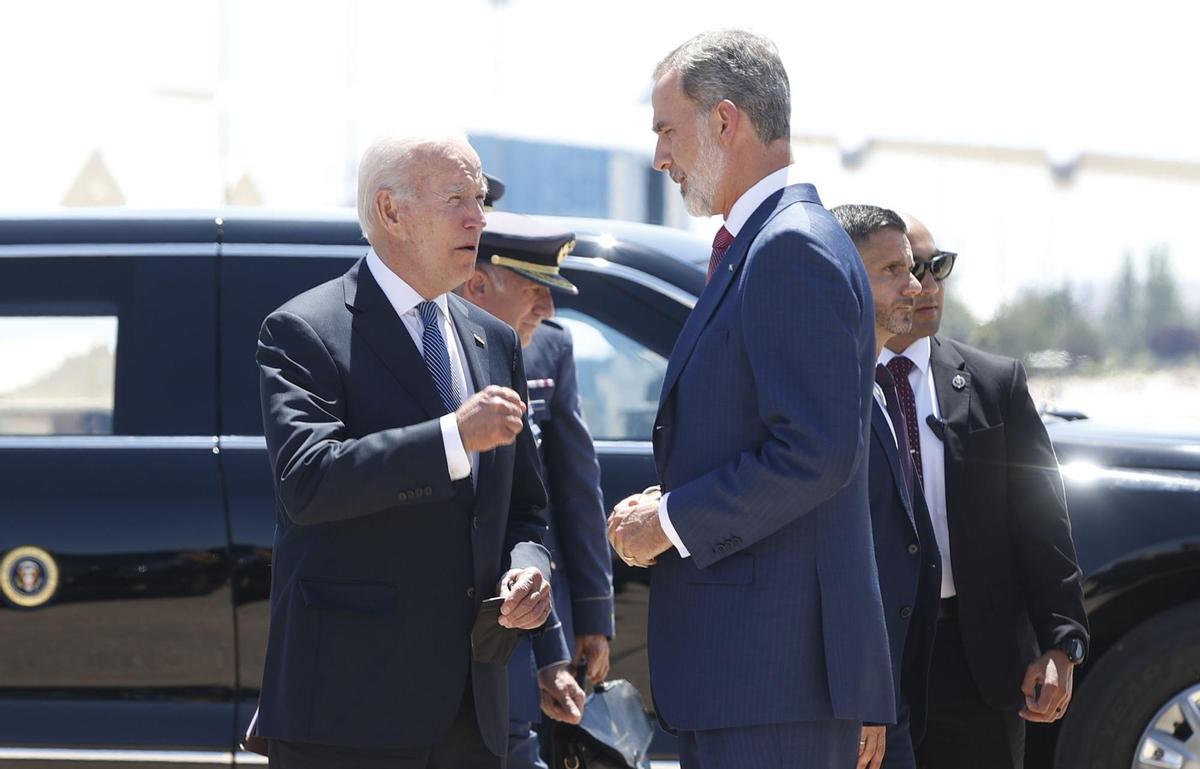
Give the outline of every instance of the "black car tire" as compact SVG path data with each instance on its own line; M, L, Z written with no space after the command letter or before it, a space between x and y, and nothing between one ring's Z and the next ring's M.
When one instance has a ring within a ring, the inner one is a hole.
M1142 736L1155 714L1175 696L1200 682L1200 602L1183 605L1164 612L1144 622L1111 646L1089 673L1082 687L1076 692L1058 738L1054 764L1057 769L1129 769Z

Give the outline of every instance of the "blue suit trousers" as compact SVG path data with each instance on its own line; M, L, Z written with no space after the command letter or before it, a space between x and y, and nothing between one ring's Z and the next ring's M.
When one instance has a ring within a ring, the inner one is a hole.
M846 720L823 720L697 731L679 731L680 764L683 769L853 769L857 761L861 722Z

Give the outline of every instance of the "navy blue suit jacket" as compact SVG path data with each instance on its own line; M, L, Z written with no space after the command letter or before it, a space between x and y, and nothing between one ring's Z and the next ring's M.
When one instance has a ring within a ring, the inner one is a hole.
M692 555L685 560L671 547L651 569L649 649L653 694L660 717L673 728L695 730L831 718L891 722L895 712L886 632L873 547L867 483L867 461L875 359L873 303L866 274L854 246L810 185L793 185L770 196L749 218L683 327L669 361L654 431L655 457L672 524Z
M480 454L477 481L450 481L438 418L445 410L412 338L362 260L345 275L298 296L271 314L261 328L258 351L265 435L277 493L270 627L257 732L267 738L357 747L429 748L442 740L456 716L470 675L480 729L489 750L503 756L507 740L506 667L471 662L469 632L481 601L496 594L498 580L509 567L536 566L549 575L549 557L543 546L545 496L532 437L523 430L513 444ZM452 294L448 307L474 383L508 386L525 396L525 376L514 330Z
M928 675L933 649L941 582L940 556L923 493L910 494L905 484L895 439L877 402L872 409L872 436L869 469L870 504L876 560L888 632L893 684L896 692L898 710L902 701L908 707L910 730L914 746L924 733Z
M518 721L540 721L540 700L533 671L573 657L576 634L614 636L614 617L611 553L606 534L606 516L600 484L600 470L591 436L581 411L571 335L554 321L545 321L538 327L530 344L523 350L526 373L531 383L532 418L541 434L539 448L549 499L547 511L550 527L544 542L552 557L554 612L544 631L532 635L518 646L509 667L510 719Z

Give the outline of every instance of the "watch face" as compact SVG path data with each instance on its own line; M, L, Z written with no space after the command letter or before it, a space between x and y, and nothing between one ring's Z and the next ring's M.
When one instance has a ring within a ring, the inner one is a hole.
M1083 649L1083 645L1081 641L1077 639L1070 639L1063 644L1062 648L1067 655L1069 660L1076 664L1082 662L1084 654Z

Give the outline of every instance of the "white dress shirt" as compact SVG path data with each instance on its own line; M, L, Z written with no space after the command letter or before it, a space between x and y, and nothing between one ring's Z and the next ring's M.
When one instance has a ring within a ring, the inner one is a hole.
M944 445L927 422L930 415L940 420L942 416L936 393L931 365L931 342L929 336L914 341L902 354L916 364L908 376L915 398L922 465L922 476L924 493L942 561L941 598L956 596L950 553L950 543L946 503L945 480L945 458ZM886 348L879 355L879 363L886 365L897 354Z
M786 187L803 182L798 166L793 164L767 175L741 195L731 208L729 214L724 223L725 227L735 239L751 216L768 197ZM690 553L673 526L668 514L668 493L661 498L658 513L661 528L683 558L689 557Z
M406 282L385 265L372 248L367 255L366 263L376 281L408 331L418 352L423 355L423 342L424 325L417 306L426 300ZM440 417L440 426L450 479L454 481L471 476L473 480L477 477L478 453L465 451L458 428L456 414L452 412ZM441 331L447 347L452 375L460 391L468 397L476 392L467 373L468 369L455 329L448 313L448 298L443 294L433 300L438 308Z

